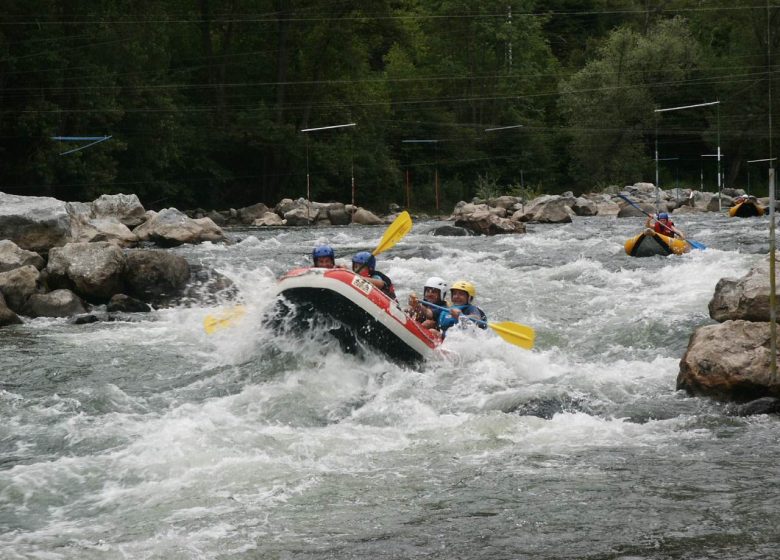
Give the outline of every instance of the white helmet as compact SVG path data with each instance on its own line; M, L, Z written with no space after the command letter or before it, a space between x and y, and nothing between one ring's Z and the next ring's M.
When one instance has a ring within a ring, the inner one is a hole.
M446 293L448 289L448 285L442 278L438 277L431 277L426 281L424 285L424 289L429 288L436 289L440 291L440 298L444 299Z

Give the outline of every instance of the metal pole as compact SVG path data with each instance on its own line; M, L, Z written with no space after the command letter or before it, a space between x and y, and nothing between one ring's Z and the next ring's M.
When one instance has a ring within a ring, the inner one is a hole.
M769 249L770 269L770 362L771 383L779 384L777 368L777 336L776 313L776 288L775 265L776 258L775 247L775 176L772 152L772 96L771 55L771 36L769 2L767 1L767 66L769 71L768 76L768 133L769 155L769 201L770 209L769 213L770 225L770 245Z
M718 100L717 111L717 163L718 183L718 187L719 211L722 211L722 195L721 160L720 135L720 106Z
M307 201L311 201L310 190L310 183L309 160L309 147L308 134L306 137L306 193Z
M770 163L769 174L769 212L770 228L769 259L770 291L769 295L770 303L770 364L771 378L773 382L778 382L777 371L777 335L776 312L776 283L775 270L776 266L775 259L775 190L775 171L772 163Z
M658 142L658 116L656 112L655 119L655 179L656 209L656 214L660 213L660 203L659 180L659 165Z

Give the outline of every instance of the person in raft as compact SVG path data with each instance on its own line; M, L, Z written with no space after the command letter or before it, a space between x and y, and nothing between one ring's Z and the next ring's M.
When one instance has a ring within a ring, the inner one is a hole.
M481 322L476 323L480 328L487 329L487 318L485 313L473 303L476 295L476 289L473 283L464 280L460 280L452 284L450 291L450 296L452 303L449 308L440 315L438 321L439 327L444 334L449 328L462 321L466 322L470 319L474 319Z
M395 301L396 296L393 284L390 278L381 272L376 270L376 259L374 255L367 251L363 251L356 254L352 257L352 270L357 274L364 277L377 288Z
M684 240L684 234L680 229L676 228L668 213L662 212L653 217L648 216L644 227L651 229L655 232L672 238L677 237Z
M313 267L318 268L326 268L330 269L335 267L335 251L329 245L321 245L315 247L312 252Z
M418 300L417 296L413 293L409 296L408 305L408 314L411 316L424 327L430 329L439 329L438 322L439 317L448 304L445 298L448 287L447 283L440 277L431 277L425 282L423 290L423 300L436 306L434 307L427 306Z

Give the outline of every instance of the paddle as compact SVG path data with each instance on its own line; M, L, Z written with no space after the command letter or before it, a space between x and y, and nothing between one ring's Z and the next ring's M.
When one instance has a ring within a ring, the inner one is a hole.
M533 348L535 337L535 332L532 327L509 321L494 323L484 321L466 315L465 318L479 324L485 325L490 328L495 332L503 339L509 343L529 350ZM448 311L447 307L440 306L423 300L421 303L430 307Z
M619 197L637 209L650 218L658 223L664 228L671 233L675 233L677 231L676 228L670 227L660 222L652 215L648 213L643 209L631 200L626 196L621 194L617 194L618 198ZM702 243L692 240L685 238L682 239L690 244L694 249L704 250L708 247Z
M402 211L388 227L377 246L371 253L375 256L395 246L411 230L413 225L411 217L407 211ZM224 311L217 315L207 315L204 320L204 328L207 334L211 334L223 328L232 326L233 322L238 320L245 314L245 310L243 306L235 306L229 310Z
M244 316L246 312L244 306L236 306L217 315L208 315L204 320L204 328L207 334L212 334L218 330L231 326L238 320Z
M402 211L388 227L376 248L372 251L372 255L376 256L396 245L405 235L411 231L413 225L411 217L407 211ZM364 263L354 272L359 275L363 269L368 265Z

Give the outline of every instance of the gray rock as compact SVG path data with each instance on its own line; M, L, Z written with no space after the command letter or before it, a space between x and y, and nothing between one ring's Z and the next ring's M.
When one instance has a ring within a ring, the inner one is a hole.
M106 309L109 312L126 312L130 313L135 312L151 312L151 307L145 303L137 299L131 297L125 294L115 294L108 303Z
M25 314L32 317L68 317L85 313L87 312L84 302L76 294L69 290L65 289L60 289L44 294L32 294L25 305Z
M769 296L770 292L769 279L769 260L765 259L756 264L746 275L739 279L723 278L717 283L712 300L709 303L709 314L715 321L737 320L760 321L769 321ZM780 286L780 266L776 266L776 283Z
M129 294L144 301L163 302L179 295L188 282L190 275L189 263L183 257L162 251L152 250L137 250L130 252L127 256L127 271L125 275L125 281Z
M22 324L22 320L11 310L7 306L4 298L2 293L0 293L0 327L9 325L18 324Z
M132 231L142 241L151 241L165 247L176 246L186 243L199 243L205 241L219 242L226 239L223 231L210 218L191 219L175 208L167 208L152 216L143 224Z
M0 292L4 295L6 304L9 308L17 313L23 313L24 306L30 296L37 292L39 288L40 273L32 264L6 272L0 273Z
M769 338L769 324L739 320L701 327L695 331L680 364L680 369L677 380L677 387L691 394L708 396L718 400L744 402L764 397L780 397L780 385L771 380Z
M70 289L89 301L105 302L113 295L124 291L123 278L126 266L126 257L120 248L108 242L98 242L94 243L70 243L60 248L52 249L46 271L49 275L49 283L52 287Z
M143 223L146 218L145 211L136 194L104 194L92 202L92 213L94 218L111 218L116 220L128 227L135 227Z
M29 197L12 195L0 192L0 239L8 239L14 242L20 248L44 254L52 247L63 245L71 240L71 217L65 203L56 199L48 197Z
M4 239L0 241L0 272L4 272L25 266L31 265L40 270L44 267L45 263L44 259L38 254L34 252L25 250L20 248L11 240Z

